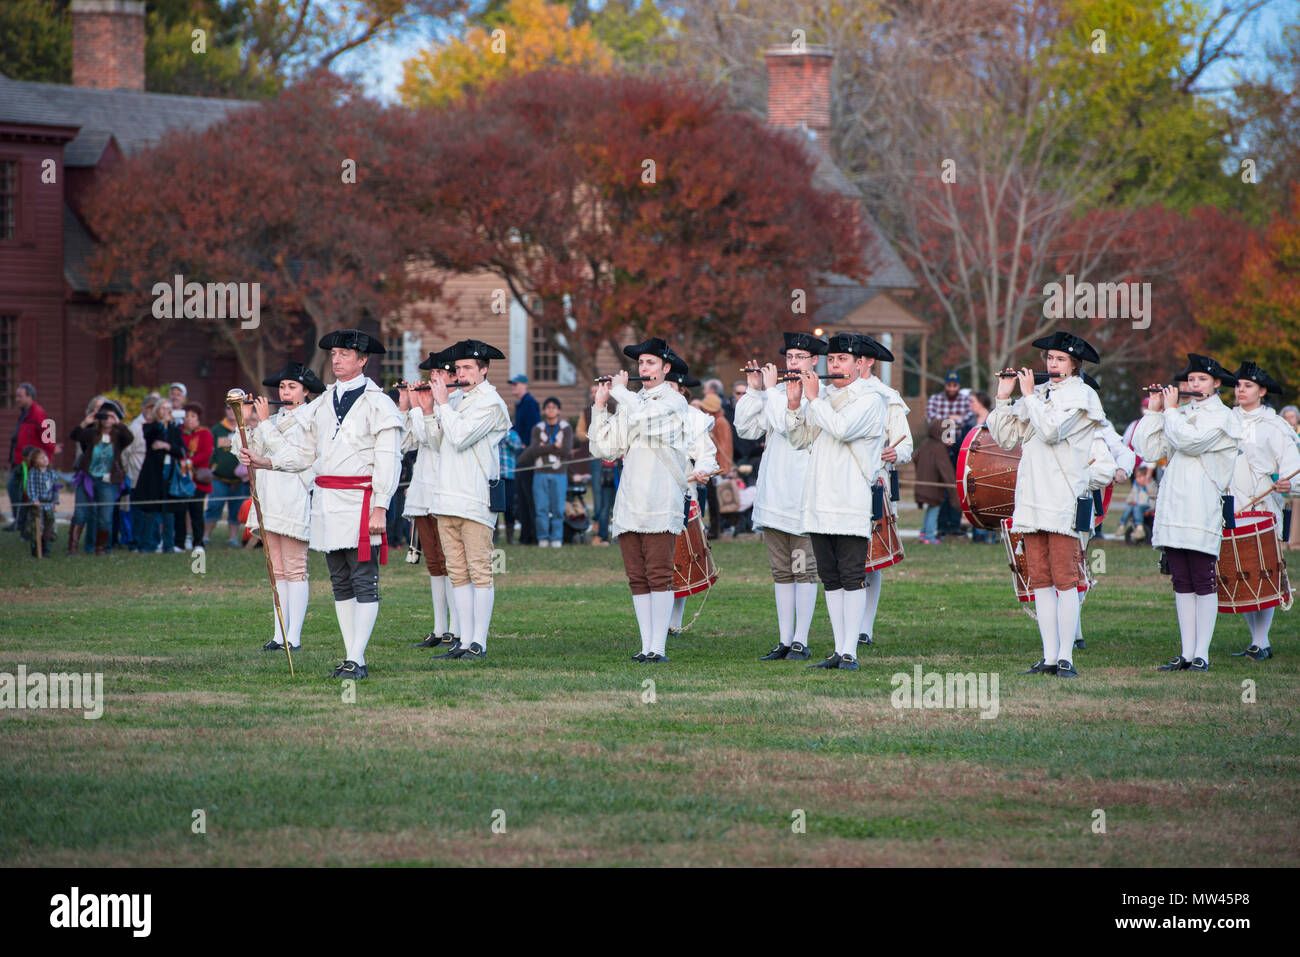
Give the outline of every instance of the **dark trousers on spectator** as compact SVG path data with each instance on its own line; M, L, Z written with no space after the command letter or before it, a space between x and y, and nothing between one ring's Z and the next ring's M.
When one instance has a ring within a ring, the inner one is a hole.
M534 514L535 510L534 498L532 491L532 471L527 471L516 476L516 512L520 525L519 543L525 545L532 545L537 543Z
M505 511L501 514L506 538L506 544L514 545L514 526L516 507L516 479L502 479L505 486ZM494 526L493 542L495 546L497 539L497 532Z
M197 547L204 544L204 498L200 496L195 498L180 500L169 504L175 522L173 545L177 548L184 548L186 533L186 519L188 515L191 531L192 547Z
M22 482L22 466L11 466L7 484L7 490L12 510L13 522L18 525L19 530L24 527L25 509L19 505L23 497Z

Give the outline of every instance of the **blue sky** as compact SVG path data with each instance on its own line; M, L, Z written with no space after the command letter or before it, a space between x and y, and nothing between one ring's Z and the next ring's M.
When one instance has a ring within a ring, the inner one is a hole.
M402 78L402 65L405 60L437 39L436 31L446 34L449 28L443 24L433 28L414 30L392 42L371 45L340 59L340 68L356 71L362 75L368 90L379 99L396 101L396 89ZM1263 53L1266 44L1277 41L1284 25L1300 18L1300 0L1271 0L1238 35L1235 47L1244 53L1242 59L1219 64L1204 79L1202 87L1228 86L1238 73L1257 74L1268 65ZM1215 11L1221 8L1223 0L1208 0L1206 6ZM594 8L599 8L600 2L590 4Z

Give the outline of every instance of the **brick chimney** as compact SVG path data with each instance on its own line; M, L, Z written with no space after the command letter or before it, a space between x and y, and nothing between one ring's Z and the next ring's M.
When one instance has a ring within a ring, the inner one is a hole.
M145 44L146 28L144 0L72 0L70 7L73 32L73 84L77 86L106 89L144 90Z
M828 150L831 125L831 70L833 55L828 46L806 45L797 51L790 43L771 47L764 51L768 80L767 109L769 123L773 126L787 128L805 128L812 133L821 149Z

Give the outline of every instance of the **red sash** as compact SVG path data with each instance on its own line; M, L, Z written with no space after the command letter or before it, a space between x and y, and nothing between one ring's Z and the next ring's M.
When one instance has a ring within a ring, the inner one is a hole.
M346 476L316 475L314 484L323 489L363 490L364 494L362 504L358 546L358 557L360 561L368 561L371 556L370 532L368 526L372 485L371 476ZM380 533L381 538L379 564L387 564L388 545L385 531Z

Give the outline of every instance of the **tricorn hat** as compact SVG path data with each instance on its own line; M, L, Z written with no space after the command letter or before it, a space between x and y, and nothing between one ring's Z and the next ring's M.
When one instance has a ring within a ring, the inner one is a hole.
M873 352L872 356L879 361L892 363L896 360L891 351L882 344L867 335L859 336L866 341Z
M1040 338L1032 342L1032 346L1037 349L1059 351L1084 361L1095 363L1100 361L1099 355L1093 346L1081 338L1070 333L1058 330L1049 336Z
M623 353L630 358L636 359L645 354L653 355L665 361L670 361L675 355L664 339L657 337L651 337L642 342L624 347Z
M467 339L459 341L441 354L446 356L453 362L465 359L478 359L483 360L504 359L506 355L497 348L479 340Z
M780 351L783 356L791 349L798 349L809 352L813 356L823 355L827 354L827 341L821 337L805 332L782 332L784 343Z
M1282 390L1282 386L1255 363L1248 361L1242 363L1234 375L1238 381L1245 380L1251 381L1267 390L1269 396L1279 395Z
M262 382L262 386L277 388L282 381L287 380L298 382L303 385L307 392L316 395L320 395L325 391L326 387L316 374L302 363L290 360L282 370L267 377Z
M838 333L829 339L827 350L828 354L837 353L842 353L871 358L876 358L878 353L869 337L853 333Z
M1197 354L1188 354L1188 366L1177 376L1177 380L1186 380L1191 373L1203 373L1220 380L1221 385L1236 385L1237 377L1223 367L1213 358Z
M445 349L438 352L430 352L428 358L419 363L419 368L426 371L437 369L441 369L449 373L454 372L454 361L450 357L450 349Z
M384 354L386 350L380 341L374 337L354 329L345 329L332 332L321 338L318 344L319 348L327 351L334 348L349 348L361 353L378 354Z

